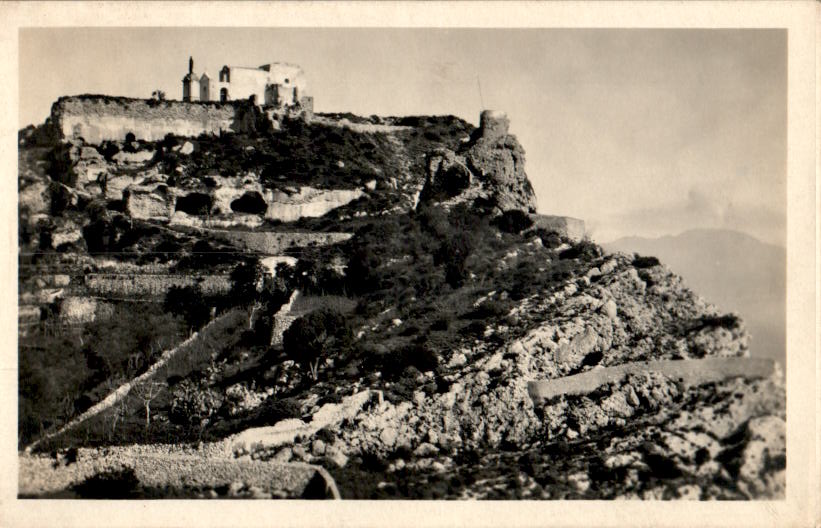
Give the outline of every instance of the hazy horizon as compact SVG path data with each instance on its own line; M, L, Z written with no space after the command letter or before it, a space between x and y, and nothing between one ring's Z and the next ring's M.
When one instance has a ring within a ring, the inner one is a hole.
M298 63L304 68L317 112L350 112L367 115L454 114L476 124L482 107L507 111L512 128L527 152L527 173L535 188L541 213L582 217L596 241L607 242L626 236L654 237L677 234L696 227L738 230L770 244L786 245L786 32L782 30L659 29L655 30L575 29L480 29L52 28L20 30L19 127L43 122L58 96L92 93L148 98L158 88L170 99L181 98L181 80L193 55L196 71L215 73L223 64L251 66L277 61Z

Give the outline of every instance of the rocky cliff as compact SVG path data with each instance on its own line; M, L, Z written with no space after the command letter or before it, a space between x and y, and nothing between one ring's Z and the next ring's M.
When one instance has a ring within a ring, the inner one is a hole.
M536 197L524 169L525 165L524 150L513 135L508 134L509 122L503 112L485 111L481 114L480 129L456 150L442 149L430 154L427 160L427 177L420 196L420 203L442 203L449 205L456 203L471 202L479 198L485 200L499 211L522 210L533 213L537 210Z

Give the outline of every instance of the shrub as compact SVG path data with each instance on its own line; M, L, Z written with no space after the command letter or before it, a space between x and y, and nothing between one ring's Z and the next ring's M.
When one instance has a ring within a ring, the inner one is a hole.
M301 407L297 401L293 399L287 398L282 399L268 398L255 410L254 414L253 423L260 425L271 425L285 419L297 418L301 418Z
M477 320L472 322L468 325L460 330L460 334L466 337L477 337L483 335L486 329L486 323Z
M114 156L120 152L119 146L115 143L111 141L105 141L101 146L100 151L106 161L111 162L113 161Z
M736 314L724 314L726 315L704 316L697 320L690 331L700 330L706 328L724 328L730 330L738 328L742 322Z
M658 258L654 256L642 256L635 254L633 259L632 264L635 268L640 269L648 268L660 265L660 262Z
M184 379L174 387L169 414L169 420L173 423L187 427L201 427L210 421L211 417L215 415L222 406L225 397L215 390L203 387L189 379Z
M601 248L591 241L583 240L560 253L559 258L563 260L570 259L580 258L583 260L592 260L601 256L602 252Z
M333 444L336 440L336 435L326 427L321 429L315 434L315 438L321 440L327 444Z
M124 468L105 471L94 475L88 478L84 481L74 486L73 490L82 498L93 499L126 499L137 498L140 494L141 485L133 469L125 466Z
M511 308L513 303L506 301L495 299L489 299L480 304L480 305L470 312L464 315L463 318L470 319L489 319L501 317L507 315Z
M77 175L74 170L70 155L71 145L60 143L48 152L46 156L46 174L54 181L70 187L75 187L77 180Z
M493 220L493 224L498 227L501 231L509 233L517 234L529 228L533 225L533 221L526 212L516 209L504 211L504 212Z
M50 211L51 215L56 216L61 215L64 211L70 207L72 199L72 193L67 187L56 182L52 182L49 186L51 200L50 201Z
M538 228L533 231L534 235L538 236L541 240L544 247L550 249L554 249L559 247L562 243L562 237L558 232L554 231L549 231L543 228Z
M439 364L439 359L436 353L429 348L421 344L413 344L387 353L382 355L380 369L385 377L391 379L397 379L401 377L414 377L412 373L426 372L435 370Z

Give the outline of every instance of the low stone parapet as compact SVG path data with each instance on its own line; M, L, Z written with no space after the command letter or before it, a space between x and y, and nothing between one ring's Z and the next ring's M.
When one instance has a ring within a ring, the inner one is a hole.
M775 370L774 360L766 359L756 359L740 357L717 357L692 360L666 360L637 362L602 368L598 368L582 373L555 379L528 382L528 392L536 405L556 397L566 395L583 395L591 393L603 385L620 382L629 375L656 372L685 385L694 386L720 381L735 377L754 378L765 378L773 374Z
M585 224L583 220L571 217L535 214L530 215L535 227L558 233L561 236L576 242L580 241L587 235Z

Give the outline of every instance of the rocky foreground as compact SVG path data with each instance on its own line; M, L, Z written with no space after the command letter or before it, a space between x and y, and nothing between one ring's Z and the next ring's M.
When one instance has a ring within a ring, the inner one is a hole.
M45 455L21 455L20 493L37 495L76 485L89 476L89 467L111 467L111 457L145 475L145 465L157 460L155 450L191 461L235 465L219 484L170 476L162 482L155 477L140 482L146 490L169 487L187 496L230 496L300 496L299 486L288 489L275 474L260 484L259 472L269 464L309 463L328 468L343 498L732 499L783 499L785 480L785 387L779 367L748 359L748 337L740 320L717 313L664 267L619 255L592 260L579 276L518 302L504 320L493 323L470 345L451 351L442 381L432 384L433 372L419 374L420 387L407 402L390 402L364 381L348 387L350 395L338 402L312 406L313 396L305 401L313 416L240 432L218 442L187 446L130 446L80 450L76 462L57 462ZM550 391L534 391L533 382L556 382ZM77 469L68 477L55 477L73 464ZM580 376L600 378L598 382L575 383ZM609 377L603 374L615 370L622 374Z

